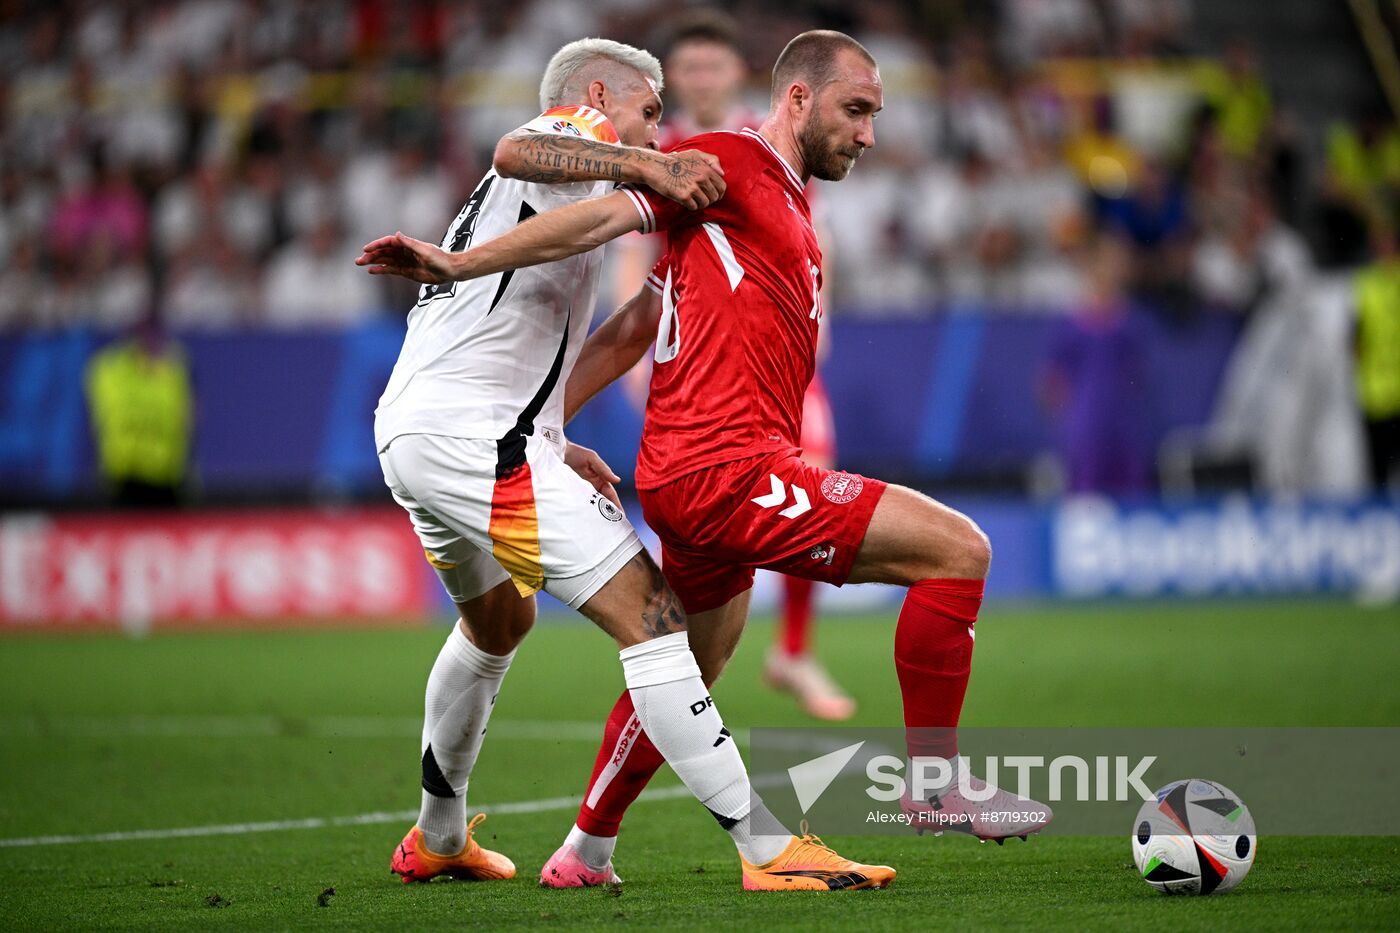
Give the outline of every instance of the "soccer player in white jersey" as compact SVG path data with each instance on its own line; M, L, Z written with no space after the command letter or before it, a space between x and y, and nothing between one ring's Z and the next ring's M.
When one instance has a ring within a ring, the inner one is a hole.
M682 781L730 833L744 860L767 863L794 846L814 843L754 833L755 804L741 758L701 680L679 604L614 499L611 471L591 451L568 444L563 435L563 388L587 333L595 298L601 251L585 250L567 259L467 282L425 286L411 314L404 346L376 412L375 438L387 485L408 514L430 560L462 615L429 674L421 757L423 796L419 819L396 850L390 866L407 883L443 875L473 879L510 878L516 870L508 857L481 848L471 836L483 813L466 822L466 788L497 692L519 644L534 622L533 594L543 589L593 621L615 639L639 719ZM456 252L497 236L537 213L608 193L618 181L647 185L690 208L705 207L724 194L722 172L715 157L694 153L666 157L654 151L662 79L659 63L649 53L608 40L586 39L565 46L550 61L541 84L542 115L502 141L495 163L451 225L441 247ZM886 882L893 872L848 864Z

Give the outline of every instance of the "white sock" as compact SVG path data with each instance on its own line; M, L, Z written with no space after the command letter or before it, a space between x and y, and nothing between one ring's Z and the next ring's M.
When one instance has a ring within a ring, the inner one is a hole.
M957 785L961 769L961 756L956 755L947 759L935 756L916 756L909 759L906 774L910 783L911 795L923 802L928 802L930 797L945 794ZM922 786L915 783L921 766L924 777ZM920 789L922 793L915 795L911 793L915 789Z
M572 846L586 865L596 871L603 871L611 861L616 846L617 836L608 837L592 835L582 830L575 824L566 837L565 844Z
M737 747L725 726L702 680L685 632L676 632L620 651L625 678L639 721L650 739L692 794L704 804L731 835L742 856L754 865L769 861L785 848L790 837L758 836L752 832L750 783Z
M430 851L445 855L459 852L466 844L466 794L469 776L475 764L494 702L515 652L502 656L489 655L470 642L457 623L440 652L428 679L422 740L422 799L418 823Z
M784 851L793 837L785 831L777 835L761 832L759 828L781 825L760 799L756 799L751 810L730 829L731 836L742 855L753 865L762 865L774 859Z

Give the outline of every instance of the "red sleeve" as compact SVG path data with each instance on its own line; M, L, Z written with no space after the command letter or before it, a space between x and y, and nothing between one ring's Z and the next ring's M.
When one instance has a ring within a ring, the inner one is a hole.
M676 220L675 212L670 208L680 208L680 205L657 194L649 188L624 185L619 189L629 197L642 219L641 234L648 234L670 228Z
M644 187L625 185L620 189L631 198L643 221L641 232L647 234L715 218L706 215L724 203L724 199L709 208L693 211ZM743 153L742 142L736 133L708 133L693 137L678 144L669 151L674 152L697 150L712 154L718 157L726 171L726 184L733 184L729 174L731 163L737 162Z

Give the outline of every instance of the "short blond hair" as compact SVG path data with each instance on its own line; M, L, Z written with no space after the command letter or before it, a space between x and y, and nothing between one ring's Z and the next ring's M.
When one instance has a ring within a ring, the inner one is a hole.
M652 81L659 95L664 83L661 64L657 58L649 52L623 43L601 38L584 38L567 44L558 50L549 61L540 85L540 104L543 111L577 101L592 80L606 80L610 71L615 74L616 65L633 70ZM602 70L594 71L593 65L603 65Z

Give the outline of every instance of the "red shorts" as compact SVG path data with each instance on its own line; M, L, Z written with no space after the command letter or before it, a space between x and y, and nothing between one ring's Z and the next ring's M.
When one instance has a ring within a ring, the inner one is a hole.
M819 375L814 375L804 396L800 443L805 456L811 459L824 462L834 462L836 455L834 419L827 394Z
M841 586L847 579L875 508L887 484L864 476L814 467L790 452L777 452L699 470L658 489L638 491L645 519L662 541L662 572L689 614L716 608L752 586L756 567Z

